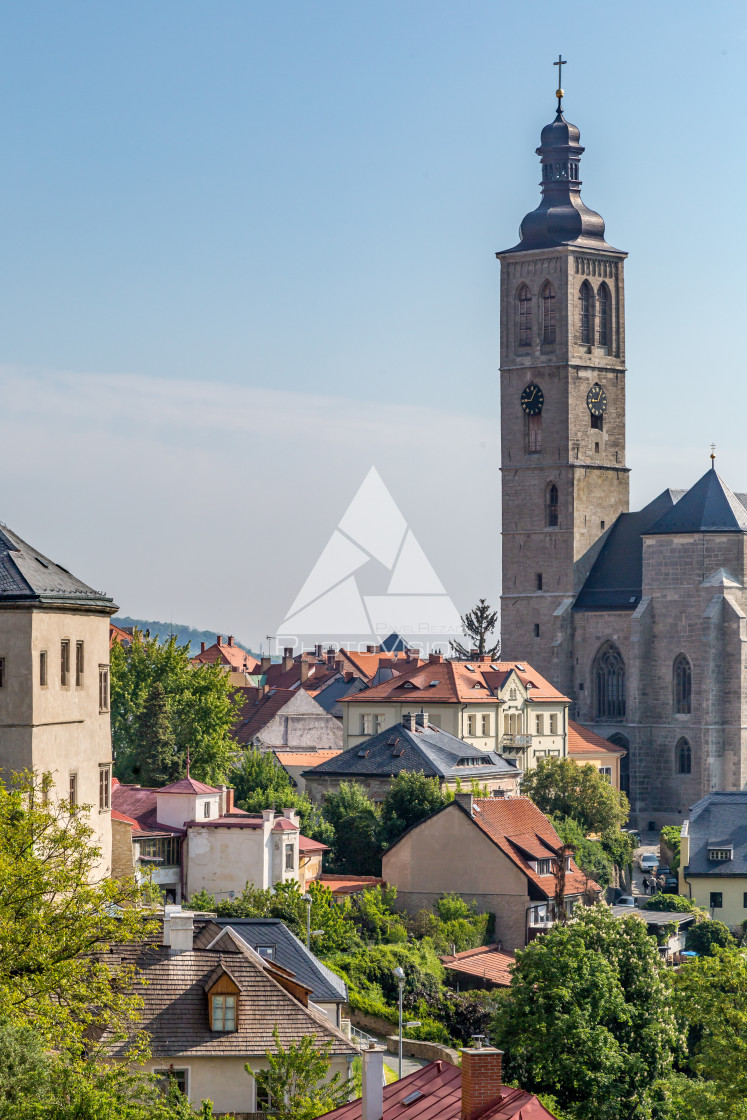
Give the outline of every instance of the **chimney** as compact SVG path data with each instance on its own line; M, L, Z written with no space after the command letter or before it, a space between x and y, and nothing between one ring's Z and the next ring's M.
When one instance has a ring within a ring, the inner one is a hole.
M501 1101L502 1093L502 1063L503 1051L490 1047L474 1049L462 1049L462 1081L461 1120L470 1120Z
M273 825L275 820L275 809L266 809L262 811L263 823Z
M290 821L294 826L298 827L300 818L298 812L295 808L284 808L282 812L283 813L283 817Z
M334 668L335 664L336 654L334 649L331 648L327 650L326 659L327 667L331 669Z
M300 678L301 684L306 682L309 676L310 666L308 661L302 660L300 664Z
M227 786L224 784L219 787L218 817L222 817L226 815L227 807Z
M226 815L230 815L234 809L234 788L226 788L226 806L225 811Z
M284 647L283 662L282 661L283 670L287 672L292 666L294 662L292 647Z
M407 661L411 663L416 662L420 660L420 651L417 649L409 649L407 652Z
M230 634L227 639L228 646L231 647L234 645L234 637Z
M223 645L222 644L222 635L217 634L219 635L216 635L216 644L219 646Z
M204 654L206 649L206 645L205 641L201 641L200 644L200 654Z
M384 1047L376 1047L372 1042L367 1049L361 1050L362 1073L362 1120L383 1120L384 1100L383 1096L384 1080L383 1063Z
M184 911L180 909L171 913L169 923L169 943L170 955L176 955L191 951L193 947L194 931L194 913L190 911Z
M473 793L457 792L455 794L454 800L464 808L468 812L470 816L473 816Z
M415 730L416 722L416 714L408 711L407 713L403 713L402 722L406 730L413 731Z
M323 646L321 643L315 645L315 654L316 658L321 660L323 656Z
M265 674L272 664L272 660L270 656L262 656L260 663L260 673Z
M478 648L470 648L470 660L478 660L479 656Z
M443 653L430 653L428 659L429 663L434 664L439 664L443 662Z
M428 712L422 711L416 714L415 719L416 726L426 729L429 725L428 720Z
M366 653L369 654L373 654L377 652L377 650L375 645L370 644L366 646Z

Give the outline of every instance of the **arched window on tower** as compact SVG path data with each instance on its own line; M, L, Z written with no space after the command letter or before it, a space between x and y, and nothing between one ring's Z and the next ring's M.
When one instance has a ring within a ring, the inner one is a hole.
M522 347L531 345L532 339L532 298L530 290L526 284L522 284L517 291L517 300L518 316L517 329L518 345Z
M692 669L688 658L683 654L679 654L674 661L673 674L674 710L675 714L691 714L692 708Z
M557 486L552 482L547 489L546 514L546 523L548 527L557 527L559 524L559 494Z
M598 346L607 349L610 345L611 334L610 313L610 294L608 286L603 282L600 286L597 294Z
M609 737L609 742L614 745L621 748L626 752L620 758L620 788L626 795L630 795L630 741L625 737L617 732Z
M677 743L675 749L675 766L677 774L690 774L692 767L692 753L689 741L683 737Z
M588 281L584 281L581 286L579 294L580 310L580 337L582 345L592 345L594 340L594 296L592 287Z
M556 340L555 311L555 293L552 285L548 280L543 287L540 294L542 311L542 342L545 344L554 344Z
M625 668L623 659L617 646L611 642L607 642L599 649L594 662L593 676L595 689L596 718L602 720L619 720L625 718L626 708Z

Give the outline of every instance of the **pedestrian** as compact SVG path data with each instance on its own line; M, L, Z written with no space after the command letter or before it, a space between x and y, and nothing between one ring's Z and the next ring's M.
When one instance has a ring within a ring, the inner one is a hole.
M653 896L657 891L657 883L655 875L652 874L650 881L650 894Z
M642 887L645 895L649 895L649 886L650 886L648 878L644 876L642 883Z
M664 893L665 881L664 877L662 874L657 881L657 888L660 893Z

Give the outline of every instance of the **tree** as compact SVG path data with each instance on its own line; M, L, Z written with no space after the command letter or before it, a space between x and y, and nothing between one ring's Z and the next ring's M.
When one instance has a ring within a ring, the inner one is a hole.
M494 1021L494 1042L506 1051L506 1076L529 1091L550 1093L579 1120L644 1120L661 1115L657 1082L669 1075L679 1037L655 940L648 935L644 924L634 916L616 920L604 904L576 909L573 922L555 927L517 954L511 985Z
M135 717L136 736L140 746L140 762L132 764L141 785L160 787L171 783L181 776L181 760L176 751L176 745L165 691L160 681L155 681L147 693L142 707Z
M645 910L704 914L697 906L693 900L680 895L664 893L658 893L644 900L641 908Z
M552 758L541 761L534 770L529 770L522 779L522 793L530 798L546 815L575 819L585 834L615 832L628 819L629 807L626 795L613 787L606 777L590 764L580 766L570 759Z
M736 942L728 927L722 922L706 918L702 921L691 926L687 929L685 950L697 952L700 956L711 956L717 948L735 947Z
M189 748L192 776L214 785L224 781L237 746L231 735L240 703L229 683L229 677L220 665L191 666L188 645L178 646L174 637L163 643L136 632L128 648L115 643L111 651L111 719L116 775L123 781L139 781L142 772L150 767L150 761L140 737L142 715L155 684L161 684L165 696L177 760L175 772L178 776L186 774L186 756Z
M414 771L403 771L393 779L382 804L381 813L383 836L387 843L393 843L406 829L436 812L452 801L454 796L451 791L440 789L438 779L428 777L422 773Z
M135 906L142 894L132 880L94 879L100 852L94 845L87 807L71 807L67 801L54 801L51 776L14 775L12 784L0 786L0 1004L8 1015L29 1021L43 1040L62 1046L73 1046L93 1029L109 1025L113 1030L137 1008L137 1000L129 994L131 972L108 953L109 947L146 937L152 928Z
M269 808L294 808L298 810L301 830L303 835L329 845L334 842L334 831L325 819L322 810L312 802L308 796L294 788L286 771L277 761L273 753L251 748L243 752L239 765L233 767L228 776L228 782L234 788L236 806L248 812L257 813Z
M334 829L334 838L332 844L334 870L355 874L380 874L382 845L380 812L361 785L355 782L342 782L338 790L327 795L324 804L324 816Z
M461 617L463 635L471 641L469 648L458 641L450 641L451 650L461 659L468 660L475 655L487 655L492 658L497 657L500 649L500 641L488 646L488 641L494 630L497 622L498 612L493 610L482 597L474 608Z
M570 847L576 864L585 876L587 884L592 880L605 888L612 882L614 874L613 864L601 842L587 839L578 823L572 818L554 818L553 823L563 843Z
M254 1072L247 1063L245 1070L256 1081L258 1090L270 1097L272 1114L276 1120L311 1120L347 1102L350 1086L339 1072L328 1078L329 1066L333 1042L317 1043L315 1035L306 1036L299 1043L290 1043L287 1049L281 1045L277 1024L273 1032L275 1051L266 1051L269 1069Z

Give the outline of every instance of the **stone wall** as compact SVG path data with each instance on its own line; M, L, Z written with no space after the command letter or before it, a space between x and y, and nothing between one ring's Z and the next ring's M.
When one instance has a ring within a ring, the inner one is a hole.
M403 1038L403 1056L421 1058L430 1061L444 1060L454 1065L461 1065L461 1056L460 1052L452 1048L436 1043L414 1039ZM399 1054L399 1040L398 1035L388 1035L387 1040L387 1048L389 1052Z

